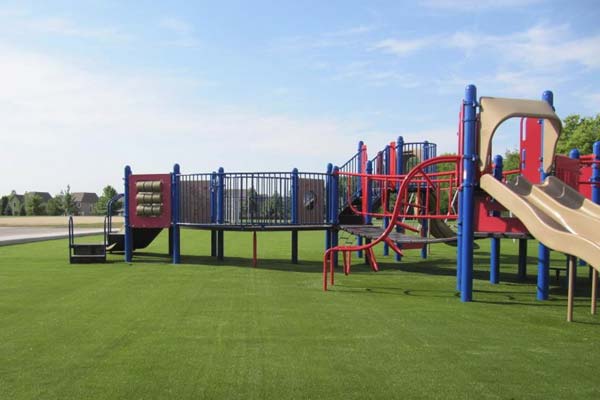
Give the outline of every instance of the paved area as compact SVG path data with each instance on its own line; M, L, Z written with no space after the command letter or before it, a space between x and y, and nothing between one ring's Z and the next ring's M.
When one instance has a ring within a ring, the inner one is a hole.
M6 227L0 226L0 246L48 240L68 238L68 231L66 227L62 228L48 227ZM75 228L75 237L94 235L103 233L103 229L99 228Z
M68 223L68 216L22 216L14 217L4 216L0 218L0 227L44 227L67 227ZM94 225L98 227L102 226L104 220L104 216L74 216L74 222L75 226L85 227L87 225ZM113 226L121 226L123 223L123 218L119 216L114 216L112 219Z

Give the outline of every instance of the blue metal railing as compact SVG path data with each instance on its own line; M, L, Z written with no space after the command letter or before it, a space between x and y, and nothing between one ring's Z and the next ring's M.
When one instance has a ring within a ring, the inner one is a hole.
M326 173L311 173L294 171L288 172L226 172L220 169L218 173L178 174L179 180L178 192L180 210L178 224L183 225L196 225L219 224L242 226L307 225L322 225L327 223Z

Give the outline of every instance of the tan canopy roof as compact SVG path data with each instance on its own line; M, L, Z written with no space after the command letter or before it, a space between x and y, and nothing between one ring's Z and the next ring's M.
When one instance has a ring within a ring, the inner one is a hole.
M480 130L479 147L480 167L481 171L485 170L491 163L491 141L499 125L507 119L515 117L528 117L544 119L543 168L545 172L549 172L552 166L556 144L560 135L562 127L561 120L556 114L551 106L546 101L484 97L480 98Z

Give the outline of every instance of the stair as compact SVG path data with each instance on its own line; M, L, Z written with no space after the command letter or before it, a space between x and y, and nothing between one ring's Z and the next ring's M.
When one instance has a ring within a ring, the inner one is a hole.
M102 263L106 262L106 242L100 243L75 243L74 238L74 229L73 218L69 216L68 234L69 232L69 260L71 264L86 263ZM105 218L104 226L104 230L106 234L106 220ZM105 234L103 238L107 238Z
M72 244L71 246L70 263L101 263L106 261L106 249L104 244Z

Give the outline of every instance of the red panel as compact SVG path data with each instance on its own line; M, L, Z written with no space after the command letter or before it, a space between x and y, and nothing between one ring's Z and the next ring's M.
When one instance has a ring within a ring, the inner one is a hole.
M592 185L582 182L591 182L592 170L592 165L582 165L579 171L580 172L579 179L580 184L578 188L579 192L587 198L591 200L592 196Z
M578 159L574 159L561 155L557 155L555 158L555 176L576 190L579 190L580 170L580 162Z
M171 221L171 174L143 174L141 175L131 175L129 178L129 204L130 226L138 228L165 228L170 227ZM136 208L137 204L136 199L137 192L136 183L140 181L162 181L162 188L161 192L162 196L163 211L160 216L140 216L136 215Z
M474 228L476 232L497 233L528 233L527 229L517 217L503 217L491 216L492 211L506 211L506 209L497 202L492 202L490 197L486 197L484 198L477 198L475 201L475 226Z
M522 122L521 129L520 145L522 169L522 175L528 180L533 183L540 183L540 164L542 143L541 142L541 125L538 119L534 118L527 118Z

